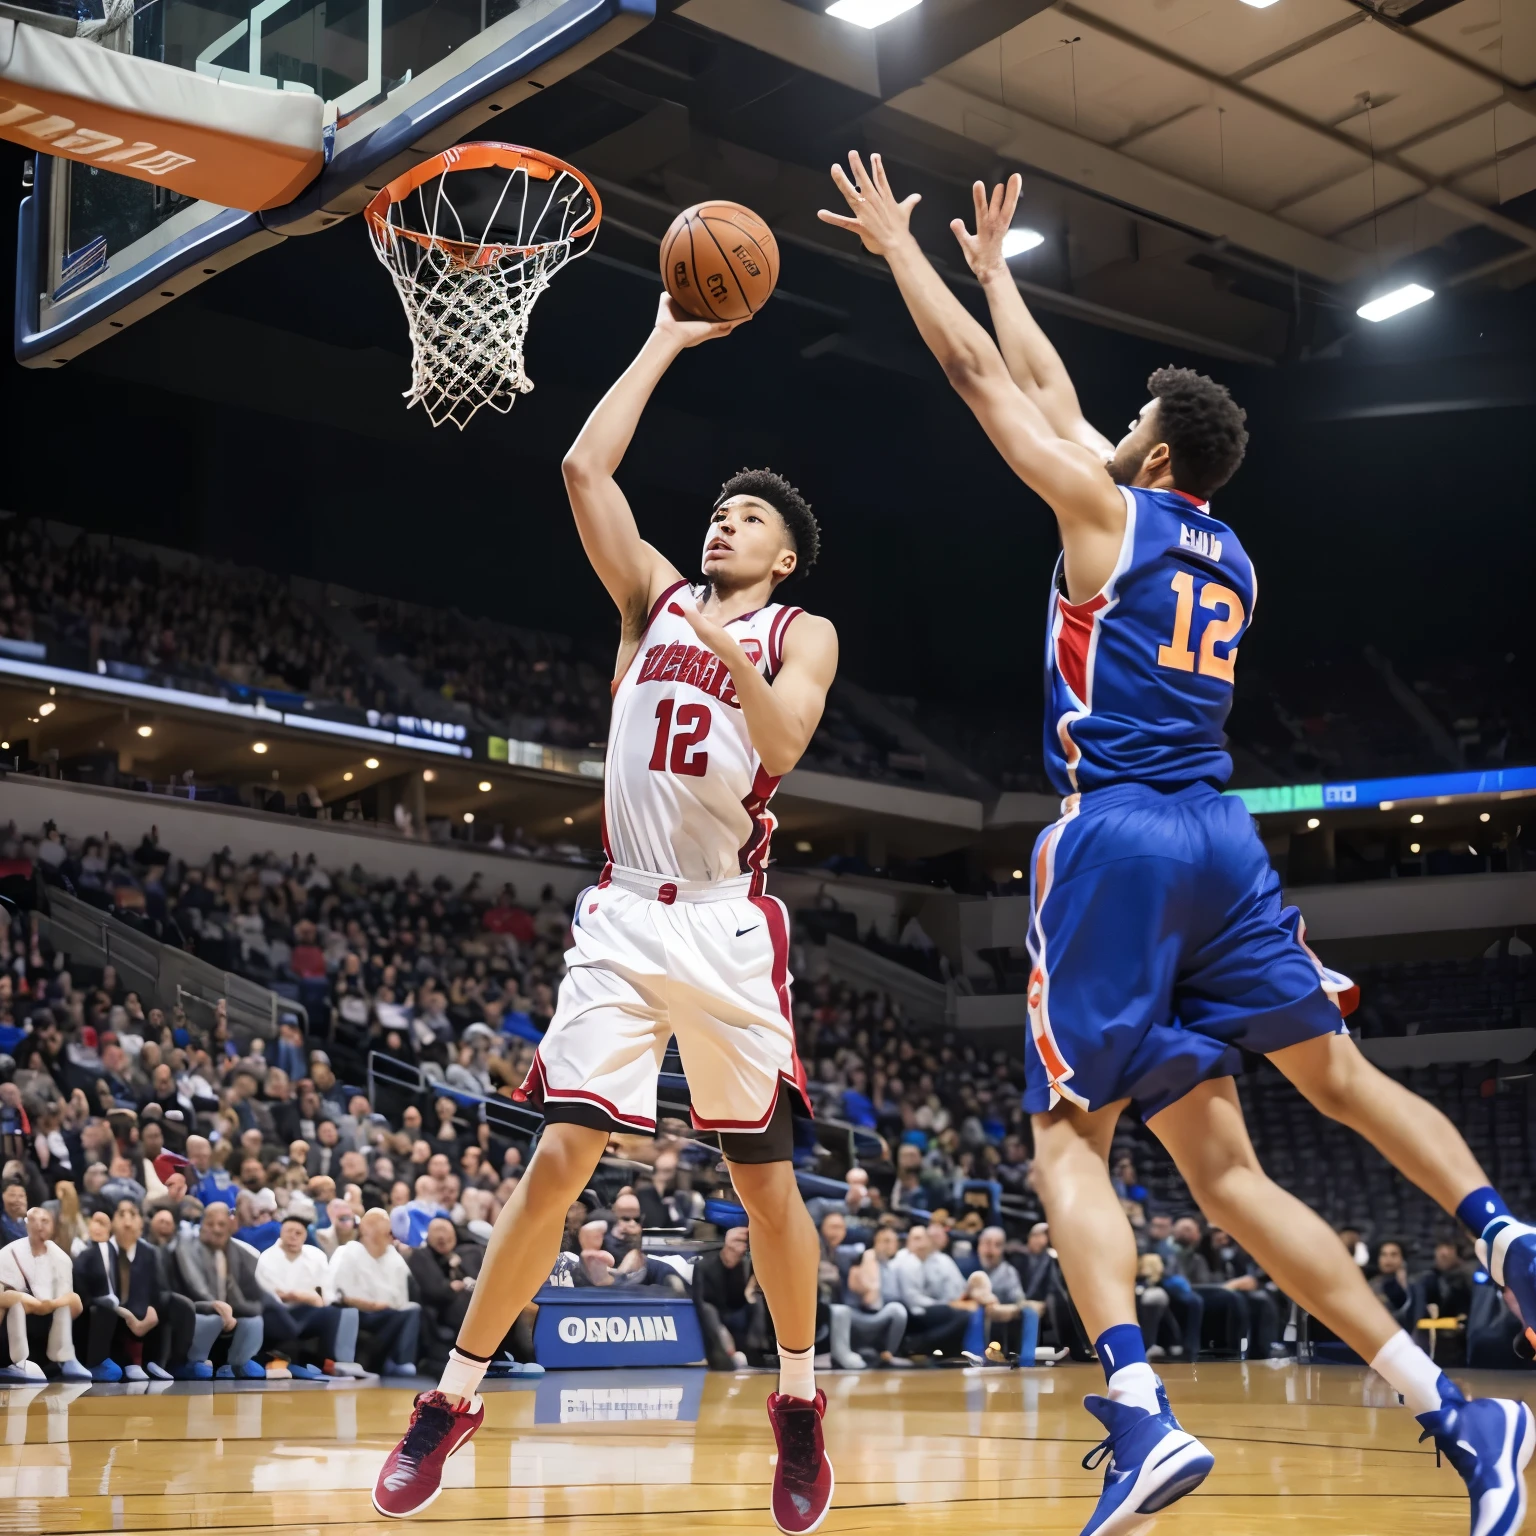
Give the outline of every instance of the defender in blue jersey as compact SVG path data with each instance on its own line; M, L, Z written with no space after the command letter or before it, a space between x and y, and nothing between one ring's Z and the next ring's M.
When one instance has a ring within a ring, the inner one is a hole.
M1064 803L1035 848L1026 1106L1033 1114L1036 1182L1070 1291L1107 1372L1108 1395L1086 1400L1106 1436L1084 1466L1108 1459L1101 1494L1084 1536L1126 1536L1203 1481L1213 1456L1178 1424L1147 1362L1135 1310L1136 1243L1109 1179L1107 1159L1119 1114L1133 1103L1170 1153L1204 1214L1234 1237L1288 1295L1326 1323L1399 1392L1469 1488L1473 1536L1511 1536L1525 1521L1524 1470L1536 1445L1536 1421L1524 1403L1466 1399L1389 1316L1327 1225L1264 1175L1248 1137L1234 1083L1242 1049L1266 1055L1318 1109L1352 1127L1473 1231L1494 1281L1512 1291L1527 1322L1536 1325L1536 1229L1515 1220L1448 1119L1366 1062L1341 1022L1355 989L1313 956L1242 804L1221 793L1232 768L1223 740L1239 649L1256 604L1255 573L1235 533L1211 514L1209 499L1238 469L1247 443L1244 415L1221 386L1187 369L1162 368L1149 381L1151 396L1117 446L1088 426L1061 360L1027 310L1000 254L1021 185L975 190L976 231L951 225L987 297L997 342L968 314L923 255L907 227L917 196L896 199L877 155L867 171L856 154L832 175L851 212L819 215L885 258L923 338L1002 456L1055 513L1063 543L1047 606L1045 760Z
M1358 996L1349 980L1324 968L1305 944L1300 915L1282 905L1279 883L1243 803L1220 793L1232 770L1222 731L1232 698L1236 654L1254 606L1254 571L1237 537L1192 492L1122 485L1123 535L1116 561L1102 585L1083 602L1070 601L1062 556L1053 578L1047 616L1045 763L1063 799L1063 817L1039 837L1032 862L1031 988L1026 1109L1043 1114L1064 1101L1088 1112L1130 1098L1148 1119L1207 1080L1240 1070L1240 1047L1263 1055L1338 1031ZM1153 390L1198 389L1176 369L1153 376ZM1234 419L1225 439L1241 445L1241 417L1223 393L1216 406Z

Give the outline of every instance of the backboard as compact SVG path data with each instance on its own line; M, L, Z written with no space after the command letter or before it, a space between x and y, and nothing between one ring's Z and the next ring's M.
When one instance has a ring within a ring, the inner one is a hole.
M654 17L655 0L147 0L140 0L123 41L136 54L239 83L317 94L336 108L337 124L327 166L316 181L289 206L254 214L180 197L164 188L63 159L38 155L33 188L20 210L15 324L15 356L28 366L57 367L229 266L292 235L316 232L361 209L382 184L625 40Z

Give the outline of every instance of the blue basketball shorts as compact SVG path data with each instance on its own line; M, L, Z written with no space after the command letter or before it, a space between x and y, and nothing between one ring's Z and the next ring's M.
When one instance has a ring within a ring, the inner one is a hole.
M1359 998L1353 982L1324 967L1306 944L1300 912L1282 905L1280 886L1252 820L1242 802L1203 783L1168 792L1144 785L1117 785L1068 798L1061 819L1042 833L1034 848L1025 1109L1042 1113L1064 1100L1090 1111L1129 1098L1147 1119L1205 1080L1239 1072L1242 1050L1263 1054L1344 1029L1343 1018Z

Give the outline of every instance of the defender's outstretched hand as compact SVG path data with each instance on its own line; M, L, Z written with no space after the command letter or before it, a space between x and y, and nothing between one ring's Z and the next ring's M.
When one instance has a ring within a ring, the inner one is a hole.
M970 233L961 219L952 220L950 226L974 275L981 279L993 272L1007 271L1002 249L1004 237L1010 227L1022 188L1022 176L1014 172L1006 183L995 186L989 197L983 183L978 180L972 186L977 224L975 234Z
M699 319L685 312L668 293L663 292L659 303L655 328L683 348L691 348L709 340L725 336L747 320L717 322Z
M866 170L858 153L850 151L849 162L852 180L839 164L831 168L832 179L848 204L852 217L818 210L819 220L858 235L867 251L879 255L888 255L893 245L910 236L909 224L912 211L922 198L915 192L899 202L891 189L879 153L872 154L870 170Z

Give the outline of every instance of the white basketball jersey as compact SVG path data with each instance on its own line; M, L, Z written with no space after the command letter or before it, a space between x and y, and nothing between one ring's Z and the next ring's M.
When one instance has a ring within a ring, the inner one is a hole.
M775 819L767 805L779 781L766 773L753 746L725 664L701 644L680 608L699 602L706 591L679 581L656 601L631 664L615 687L605 775L604 842L609 864L690 882L714 882L753 873L754 891L760 893ZM803 609L772 603L725 625L770 682L780 667L785 633Z

